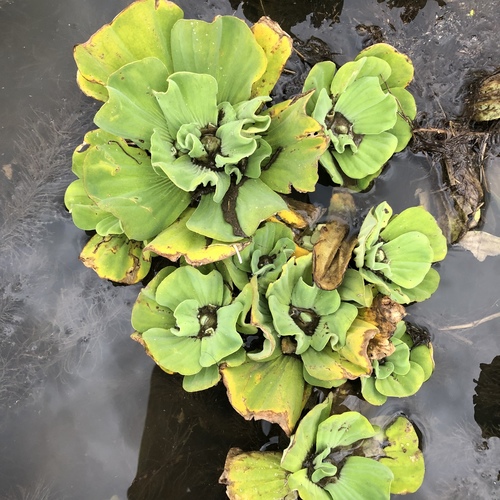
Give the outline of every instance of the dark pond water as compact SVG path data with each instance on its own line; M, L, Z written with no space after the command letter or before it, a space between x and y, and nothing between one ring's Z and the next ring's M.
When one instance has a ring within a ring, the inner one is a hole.
M87 236L74 227L61 202L65 188L71 182L70 159L72 151L92 124L93 104L81 96L74 80L73 45L84 40L128 4L129 0L0 0L0 349L0 498L41 500L222 499L226 495L217 482L226 452L232 446L256 450L268 440L261 425L245 422L229 408L221 387L196 395L183 394L177 379L157 371L140 346L130 340L129 313L140 287L116 287L100 280L77 260ZM436 372L416 396L403 400L391 400L379 409L353 402L371 417L387 418L401 410L417 424L422 434L427 470L424 486L410 499L500 499L500 357L500 257L488 257L483 263L457 245L439 267L443 283L431 300L408 308L414 322L431 330L435 348ZM436 126L456 119L463 111L464 86L479 71L491 71L500 64L497 0L472 1L330 0L277 2L267 1L178 1L187 16L209 20L216 14L235 14L254 22L264 11L302 42L314 37L322 41L340 64L354 57L372 35L381 37L412 57L417 75L412 88L426 126ZM359 197L363 207L387 199L397 212L417 203L419 190L433 197L439 195L427 157L406 151L394 158L372 191ZM484 214L484 230L500 236L500 163L497 156L487 160L486 175L492 188ZM313 201L326 202L330 188L323 187ZM291 92L295 83L292 78L280 91Z

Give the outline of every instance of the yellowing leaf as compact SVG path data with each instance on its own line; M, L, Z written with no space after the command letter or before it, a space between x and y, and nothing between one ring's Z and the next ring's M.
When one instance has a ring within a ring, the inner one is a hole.
M102 236L95 234L81 252L80 257L84 265L92 269L102 278L125 284L133 284L138 282L144 278L149 271L150 267L150 262L148 258L143 255L143 243L141 242L130 240L124 235L116 235Z
M220 483L227 485L226 493L229 498L235 500L268 500L287 499L291 500L297 498L297 494L292 493L287 483L288 472L280 466L281 452L245 452L237 448L231 448L227 456L223 473L219 480Z
M262 17L252 28L254 36L257 42L263 49L268 61L267 67L265 72L259 79L255 81L252 87L252 97L262 95L269 95L279 78L288 59L292 52L292 40L290 36L280 28L278 24L267 17Z
M156 57L165 63L170 73L174 70L171 58L170 40L172 27L183 16L183 12L175 3L165 0L139 0L132 3L116 16L112 22L105 25L92 36L87 42L77 45L74 50L74 56L78 67L77 82L84 93L99 100L105 101L108 95L105 85L110 74L119 69L128 63L148 57Z
M223 380L228 392L228 397L235 410L248 420L255 419L255 420L264 419L270 422L279 424L287 435L291 434L301 414L309 389L302 377L303 364L300 360L291 356L280 356L274 360L266 362L260 362L250 361L236 367L222 366L221 371Z
M383 448L385 456L378 461L390 468L394 475L394 479L391 485L391 493L396 494L406 494L415 492L421 485L423 481L425 472L425 466L422 453L419 448L419 439L411 422L404 417L398 417L390 426L385 429L386 438L389 444Z
M191 265L200 265L218 261L234 255L250 243L250 240L243 240L234 244L229 244L210 239L191 231L185 226L194 209L189 209L184 212L183 216L162 232L147 245L146 249L167 258L172 261L178 260L181 256L185 257L187 263Z

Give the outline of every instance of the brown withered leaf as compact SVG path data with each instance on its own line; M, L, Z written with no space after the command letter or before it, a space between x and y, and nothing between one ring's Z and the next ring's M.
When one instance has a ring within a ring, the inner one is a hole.
M465 114L459 122L449 122L444 128L419 128L413 130L414 135L413 150L423 152L428 156L432 170L431 174L435 177L438 187L432 192L432 199L427 193L419 193L420 203L429 209L429 205L435 205L434 210L438 222L449 243L456 243L470 230L478 226L481 216L481 208L484 203L485 160L488 156L490 148L498 135L498 123L494 121L478 125L474 129L470 129L470 120L477 120L472 115L473 111Z
M334 220L323 225L319 231L319 238L316 242L313 249L313 274L314 280L317 286L325 290L334 290L340 285L357 241L356 237L350 234L350 229L349 225L339 220Z
M500 255L500 237L491 234L483 231L470 231L462 237L458 244L465 249L470 251L480 262L484 261L489 256L496 256Z
M478 84L474 100L472 104L473 120L478 121L492 121L500 118L500 70L497 70L495 73L484 78Z
M351 229L356 210L354 199L348 191L340 188L334 190L330 200L326 222L313 237L312 241L314 245L313 254L313 275L316 285L325 290L334 290L341 284L357 240Z
M371 340L367 350L369 359L383 359L394 352L394 347L390 340L395 330L398 323L403 319L406 314L404 307L386 296L378 295L373 299L372 307L361 309L358 316L365 321L370 323L376 325L379 331Z

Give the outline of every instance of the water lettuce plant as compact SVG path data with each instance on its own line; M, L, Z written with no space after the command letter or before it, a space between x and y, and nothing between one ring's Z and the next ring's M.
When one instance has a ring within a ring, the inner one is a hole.
M303 91L315 90L313 96L307 105L308 112L321 123L330 139L330 146L320 159L321 163L336 184L348 186L356 190L364 190L373 179L379 175L384 165L394 153L402 150L412 137L410 123L416 113L415 101L412 96L406 89L413 77L413 67L410 60L388 44L377 44L362 51L354 61L346 63L338 69L332 61L319 62L311 70L304 84Z
M406 333L406 323L401 320L390 340L390 344L393 348L391 354L372 359L373 372L367 377L360 377L362 394L365 400L374 405L381 405L385 403L388 397L407 397L413 395L419 390L423 383L429 379L434 369L433 350L431 343L415 344L410 335Z
M241 364L246 358L240 333L246 331L240 314L245 310L245 298L243 294L233 299L231 291L224 283L222 275L218 271L213 270L205 274L200 270L190 266L177 268L170 266L160 271L150 283L141 292L132 310L132 324L136 331L132 337L142 344L147 352L162 369L170 373L179 373L184 376L183 386L185 390L196 391L208 388L218 383L220 377L218 365L224 362L231 366Z
M447 251L446 239L432 215L420 206L409 208L395 216L387 202L383 202L369 211L363 222L358 235L358 243L354 249L354 262L361 275L366 281L374 284L379 292L402 304L406 304L415 301L422 301L430 297L439 286L439 274L431 265L445 258Z
M304 416L280 458L279 452L254 452L246 453L238 449L232 449L227 456L225 470L219 481L227 485L227 496L232 499L250 500L257 497L265 500L279 498L300 498L304 500L342 500L349 498L389 500L391 494L401 494L415 491L422 484L425 469L422 454L418 446L418 437L410 421L402 416L398 416L384 428L372 425L362 414L352 411L331 415L332 398L328 397L324 402L317 405Z
M317 162L328 143L319 123L307 115L305 109L311 93L266 108L270 93L291 51L291 39L272 21L264 18L251 29L242 21L232 16L217 17L212 23L182 19L182 11L173 3L163 0L137 0L84 43L75 48L79 84L84 92L105 102L94 118L98 129L77 151L84 154L72 168L79 178L66 195L66 205L80 225L103 236L124 234L128 239L152 245L156 254L169 256L172 249L161 234L182 216L185 226L184 237L173 251L190 251L192 239L198 252L212 243L199 243L205 239L231 244L253 235L262 221L288 207L280 195L293 189L304 192L314 191L317 180ZM219 256L208 253L203 262L216 260ZM81 206L85 206L85 223L81 222Z
M353 379L370 372L370 366L366 357L360 354L370 339L375 333L375 327L357 318L358 310L354 305L342 301L337 290L322 290L312 282L312 255L290 259L283 268L281 276L273 283L269 285L266 296L272 323L269 327L280 340L282 350L300 357L304 366L304 379L310 383L324 387L331 387L343 382L346 378Z

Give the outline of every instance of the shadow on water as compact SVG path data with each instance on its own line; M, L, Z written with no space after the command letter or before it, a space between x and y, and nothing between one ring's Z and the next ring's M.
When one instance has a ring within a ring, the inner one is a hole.
M218 484L218 479L222 473L227 451L235 445L244 449L259 449L266 440L259 424L246 422L233 410L228 401L224 388L220 385L202 393L187 393L182 388L182 378L165 374L160 368L155 367L151 377L150 393L146 418L139 455L137 475L128 491L128 500L136 500L160 498L186 498L216 500L225 498L225 487Z
M95 105L81 96L76 86L71 50L128 4L129 0L58 1L0 0L0 131L3 140L0 155L0 407L0 499L43 500L224 498L224 490L216 483L230 446L256 450L266 442L261 425L244 421L229 408L222 386L193 396L182 391L178 380L156 369L138 344L131 341L130 310L140 287L116 287L100 280L77 260L87 236L74 227L62 203L65 188L73 178L70 170L72 150L91 126ZM403 410L422 431L427 471L423 488L407 498L422 500L499 498L498 479L500 466L498 337L500 300L498 295L499 257L489 257L482 263L457 245L439 267L442 283L432 300L408 308L412 321L429 329L435 346L436 372L417 395L403 401L391 399L380 409L359 403L368 416L383 418ZM416 70L412 89L420 111L419 120L426 126L442 126L462 115L467 84L478 71L493 71L500 61L494 0L469 2L447 1L296 1L287 3L272 1L179 1L187 16L209 20L216 14L235 14L252 22L265 13L283 25L303 47L312 47L305 60L295 55L288 67L291 71L275 92L279 98L299 91L304 73L317 57L329 54L339 65L354 57L360 49L375 40L384 39L412 57ZM417 203L422 190L433 199L440 189L427 156L408 150L396 156L372 189L356 198L362 210L386 198L397 212ZM490 191L483 214L483 229L500 236L500 164L495 156L488 159L486 169ZM332 189L325 183L312 198L315 203L326 203Z

